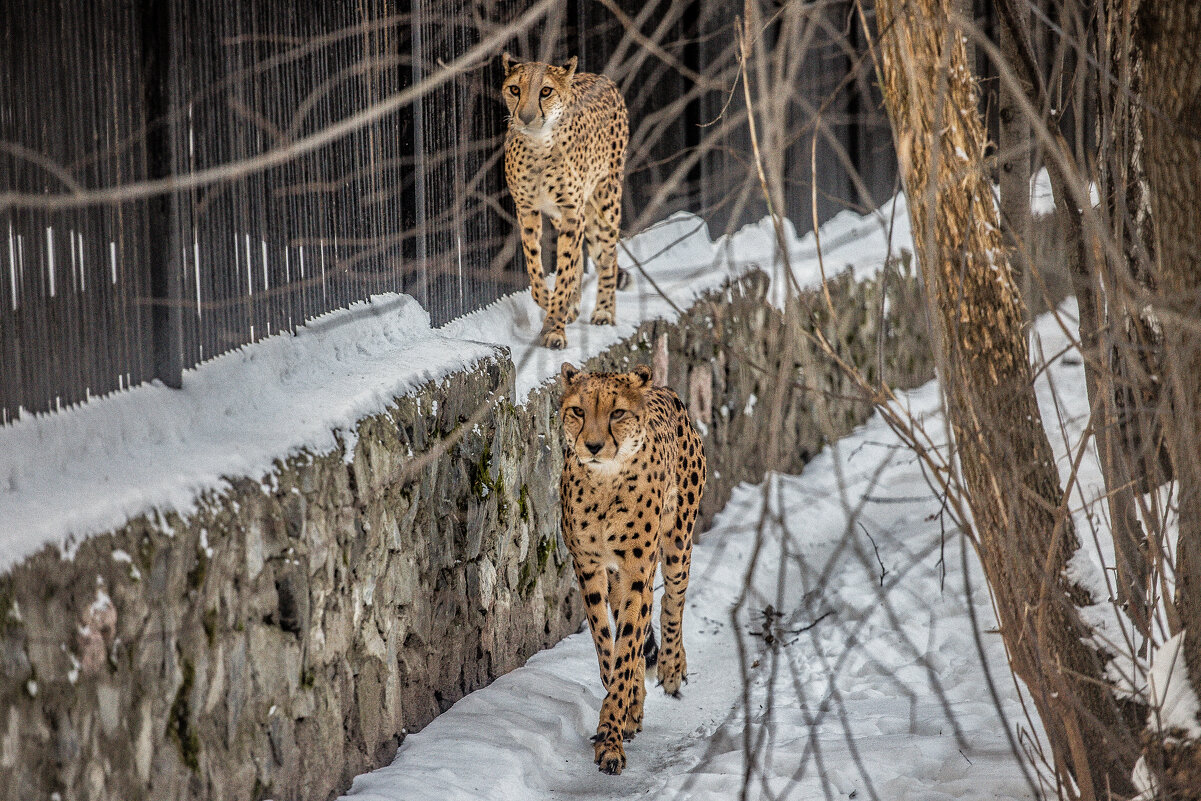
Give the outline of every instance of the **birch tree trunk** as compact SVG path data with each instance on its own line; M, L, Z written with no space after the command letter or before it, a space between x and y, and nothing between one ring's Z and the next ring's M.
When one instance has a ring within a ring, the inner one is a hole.
M949 24L953 0L876 0L882 90L897 144L916 246L941 345L939 372L975 529L974 541L993 595L1012 669L1025 682L1046 733L1061 788L1077 788L1080 798L1099 799L1131 792L1131 770L1139 748L1128 736L1132 722L1115 699L1104 676L1104 657L1086 643L1089 633L1075 606L1090 602L1087 593L1064 577L1064 567L1079 545L1063 497L1053 456L1036 401L1023 328L1023 312L984 167L985 132L977 108L977 89L966 60L963 36Z

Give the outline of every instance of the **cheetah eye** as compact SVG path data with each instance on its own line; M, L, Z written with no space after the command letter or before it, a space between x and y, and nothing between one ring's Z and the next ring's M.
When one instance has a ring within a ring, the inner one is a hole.
M508 86L508 90L512 95L516 96L520 94L520 90L519 86L515 85Z
M623 409L614 409L609 418L613 421L617 421L623 419L628 416L628 411Z
M541 89L540 96L543 98L549 97L553 91L550 87L544 87Z
M584 410L580 407L576 406L572 406L568 408L568 412L571 414L582 418L584 415Z

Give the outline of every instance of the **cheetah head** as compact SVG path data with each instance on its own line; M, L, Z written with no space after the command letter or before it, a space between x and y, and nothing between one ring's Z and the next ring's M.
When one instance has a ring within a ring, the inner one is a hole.
M563 364L561 374L564 389L560 411L568 453L592 469L614 468L628 460L640 450L646 439L646 391L652 387L652 373L648 367L638 366L630 373L582 373L570 364Z
M572 81L577 67L577 58L573 56L562 67L539 62L515 62L507 52L502 55L505 77L502 87L502 96L508 108L510 129L533 135L541 133L554 125L572 99Z

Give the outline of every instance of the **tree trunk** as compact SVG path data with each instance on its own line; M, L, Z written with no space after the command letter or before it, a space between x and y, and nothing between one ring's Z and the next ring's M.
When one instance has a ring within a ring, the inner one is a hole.
M1201 29L1201 4L1193 0L1167 0L1157 3L1143 2L1139 23L1145 68L1142 110L1147 175L1154 226L1160 297L1156 312L1163 325L1165 364L1173 411L1167 423L1168 446L1178 483L1179 525L1176 571L1177 609L1184 632L1184 653L1191 685L1201 689L1201 446L1201 51L1198 47L1198 33ZM1178 786L1164 788L1172 798L1201 797L1201 743L1190 749L1172 749L1180 762L1165 770L1165 780Z
M1107 0L1105 13L1098 16L1096 53L1101 74L1110 78L1100 82L1096 98L1098 157L1107 226L1089 230L1089 249L1080 248L1073 264L1081 315L1080 332L1089 374L1090 397L1098 450L1105 480L1116 558L1118 596L1138 630L1146 637L1152 636L1150 596L1151 572L1147 537L1139 519L1136 489L1147 490L1161 482L1148 478L1157 459L1146 451L1161 439L1156 430L1159 377L1152 367L1150 329L1134 298L1136 286L1147 286L1145 232L1150 218L1140 164L1141 138L1130 100L1139 85L1141 59L1131 40L1132 9L1140 0ZM1157 534L1160 524L1149 515L1146 523ZM1116 246L1107 248L1102 240L1107 235ZM1080 219L1072 203L1071 214Z
M1104 658L1085 642L1090 632L1077 615L1076 603L1088 603L1087 593L1064 577L1064 567L1079 545L1064 503L1055 464L1036 401L1023 328L1023 312L984 167L985 133L978 113L976 85L967 65L962 35L950 26L951 0L876 0L880 63L885 102L894 130L918 253L942 348L939 371L975 528L975 544L991 588L1013 671L1026 683L1042 722L1063 788L1077 787L1081 798L1101 799L1109 792L1128 795L1137 746L1119 733L1131 731L1103 676Z
M1074 183L1080 197L1088 194L1086 172L1078 167L1067 171L1062 163L1079 163L1060 131L1056 134L1057 151L1048 158L1048 168L1056 201L1056 214L1061 232L1067 241L1065 251L1079 310L1079 331L1092 419L1092 429L1104 479L1116 560L1118 598L1133 624L1145 637L1151 634L1148 583L1147 541L1137 513L1138 507L1133 476L1136 469L1120 420L1124 407L1119 405L1118 384L1127 349L1115 347L1115 342L1126 343L1124 305L1119 299L1129 292L1114 285L1112 268L1106 272L1102 254L1113 253L1102 242L1108 233L1093 214L1088 225L1068 186ZM1059 21L1063 31L1081 27L1088 13L1084 0L1066 0L1061 6ZM1047 97L1034 97L1029 79L1023 83L1032 101L1040 107L1048 103ZM1071 96L1071 92L1054 87L1048 91L1048 97ZM1011 12L1010 17L1026 31L1030 25ZM1083 123L1084 108L1077 108L1077 127ZM1023 7L1008 0L1011 10Z
M1009 81L1001 81L998 90L998 183L1003 231L1012 266L1023 297L1032 298L1035 284L1029 273L1027 264L1031 246L1032 216L1030 199L1031 153L1034 142L1031 122L1021 108L1019 91ZM997 69L1011 69L1020 61L1018 40L1007 24L1000 24L999 42L1003 62ZM1016 4L1017 21L1024 29L1029 30L1030 11L1026 3ZM1033 96L1033 90L1015 69L1017 82L1025 87L1024 96Z
M1144 78L1140 6L1144 0L1107 0L1098 39L1098 56L1102 74L1112 76L1109 82L1102 82L1098 94L1098 164L1102 194L1110 222L1110 234L1122 258L1106 270L1111 318L1114 322L1114 366L1118 423L1142 491L1146 492L1172 478L1162 434L1163 400L1162 329L1145 302L1145 296L1156 292L1150 202L1145 167L1143 124L1137 99L1142 94Z

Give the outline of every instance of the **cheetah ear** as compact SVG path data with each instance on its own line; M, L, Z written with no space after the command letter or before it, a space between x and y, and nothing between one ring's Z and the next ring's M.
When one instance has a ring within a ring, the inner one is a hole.
M571 383L579 373L579 370L570 363L564 362L561 368L561 376L565 386Z
M642 387L646 387L651 385L653 374L651 368L644 365L639 365L634 368L631 373L639 383L638 386Z
M514 59L513 58L508 51L504 51L501 56L502 64L506 77L511 73L515 65Z
M565 72L565 81L570 82L574 75L578 64L578 56L573 56L566 61L562 68Z

